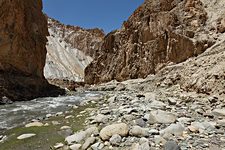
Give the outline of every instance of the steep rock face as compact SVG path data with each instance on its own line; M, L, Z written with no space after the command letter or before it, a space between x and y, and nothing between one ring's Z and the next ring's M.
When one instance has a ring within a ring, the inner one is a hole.
M6 96L14 100L24 100L33 98L39 96L45 95L47 93L43 90L49 87L49 86L43 75L43 69L45 64L46 52L45 43L46 45L47 40L46 36L48 35L47 24L45 17L42 12L42 0L1 0L0 3L0 69L0 97Z
M44 74L47 79L54 79L76 81L83 81L84 77L84 70L87 65L92 61L92 57L96 57L95 56L101 45L103 40L104 34L101 30L97 29L83 29L79 27L65 25L51 18L48 18L48 25L50 36L48 37L47 52L46 64L44 70Z
M154 74L169 63L180 63L191 57L196 56L201 53L214 44L214 43L217 38L217 33L222 26L223 22L222 19L218 21L219 17L212 13L209 8L213 9L210 2L206 0L146 0L130 17L123 25L122 29L117 30L112 32L105 37L103 45L101 48L101 53L99 57L94 59L94 60L85 70L85 82L91 84L110 81L115 79L119 81L136 78L143 78L150 74Z
M61 38L73 48L75 48L80 50L85 53L84 54L94 58L98 52L99 49L101 48L103 39L105 35L103 30L97 28L91 29L85 29L77 26L65 25L56 20L50 18L49 28L52 29L53 33L57 33Z

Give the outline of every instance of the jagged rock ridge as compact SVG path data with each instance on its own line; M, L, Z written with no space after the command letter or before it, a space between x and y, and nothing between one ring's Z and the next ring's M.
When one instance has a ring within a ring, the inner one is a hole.
M139 78L143 78L150 74L154 74L169 63L179 63L184 61L191 57L196 56L202 53L216 42L220 33L224 31L224 21L221 17L223 13L216 11L219 13L212 13L211 10L223 3L220 1L213 4L206 0L152 0L146 0L130 17L123 25L121 29L112 32L105 37L101 51L100 57L94 59L94 60L85 70L85 79L86 83L92 84L114 80L122 81L128 79Z

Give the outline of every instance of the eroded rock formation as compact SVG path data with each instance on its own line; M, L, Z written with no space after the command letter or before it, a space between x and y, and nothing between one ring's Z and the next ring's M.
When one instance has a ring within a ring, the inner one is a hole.
M2 96L6 96L13 100L25 100L33 98L40 96L44 96L50 91L44 91L50 87L48 84L43 75L43 70L45 63L46 54L46 50L45 46L47 41L46 37L48 34L47 22L45 17L42 12L42 0L1 0L0 3L0 70L0 99Z
M218 13L213 13L211 10L214 5L207 0L146 0L130 17L123 25L121 29L112 32L107 35L104 40L103 46L101 47L100 56L93 61L85 70L85 79L86 83L92 84L109 81L114 79L119 81L136 78L143 78L150 74L154 74L169 63L179 63L184 61L191 57L199 55L214 44L215 40L217 40L217 33L224 32L224 20L219 18Z
M72 81L83 81L84 77L84 70L87 65L91 62L93 57L97 54L97 50L99 50L103 40L104 34L101 30L97 29L85 29L75 26L65 25L54 19L48 17L48 25L50 36L48 36L47 52L46 63L44 70L44 74L47 79L67 80Z
M67 43L71 46L70 47L78 49L85 53L87 55L93 58L95 57L102 45L102 42L105 35L103 30L97 28L91 29L85 29L78 26L66 25L65 25L54 19L50 18L49 19L49 29L51 29L53 34L54 33L56 34L60 37Z

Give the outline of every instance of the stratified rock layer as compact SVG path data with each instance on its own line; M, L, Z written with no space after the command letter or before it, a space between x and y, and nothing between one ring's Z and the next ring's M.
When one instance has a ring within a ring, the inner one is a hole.
M50 36L48 36L47 52L46 63L44 70L44 76L48 79L66 80L73 81L83 81L84 77L84 70L87 65L92 61L91 57L95 57L102 44L104 33L99 29L85 29L75 26L65 25L51 18L48 18L48 25Z
M182 1L178 0L146 0L130 17L123 25L122 29L111 32L105 37L103 45L100 52L100 56L93 61L85 70L85 82L91 84L110 81L115 79L119 81L136 78L143 78L150 74L154 74L159 70L170 62L177 63L183 62L189 58L200 54L213 45L214 41L212 34L208 33L216 33L217 29L223 31L223 21L219 20L218 27L214 26L212 22L208 22L213 20L208 15L206 4L207 0L186 0Z
M43 70L45 63L46 54L46 50L45 46L47 41L46 37L48 34L47 22L45 17L42 12L42 0L1 0L0 3L0 69L0 97L5 96L9 97L13 100L25 100L33 98L38 96L42 96L46 95L45 89L50 87L45 79L43 75Z

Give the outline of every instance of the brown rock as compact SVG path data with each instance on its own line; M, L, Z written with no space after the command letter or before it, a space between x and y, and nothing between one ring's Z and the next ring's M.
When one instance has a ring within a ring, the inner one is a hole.
M182 62L189 58L197 55L203 52L212 45L209 39L207 40L195 37L195 33L200 32L199 30L204 27L207 19L207 14L201 1L199 0L178 1L170 0L147 0L129 17L128 21L124 22L122 29L111 32L105 38L100 51L100 56L93 61L85 70L85 82L89 84L94 84L114 80L122 81L127 79L140 78L144 78L150 74L154 74L168 63L171 62L177 63ZM188 35L188 37L186 33L192 33Z
M38 96L42 96L46 95L45 89L50 88L47 82L44 78L43 73L43 69L45 64L46 50L45 45L47 41L46 36L48 35L47 24L45 17L42 12L42 0L2 0L0 4L0 68L0 96L4 95L14 100L24 100L33 98Z
M221 33L225 32L225 18L223 18L223 20L222 18L218 27L218 31Z

